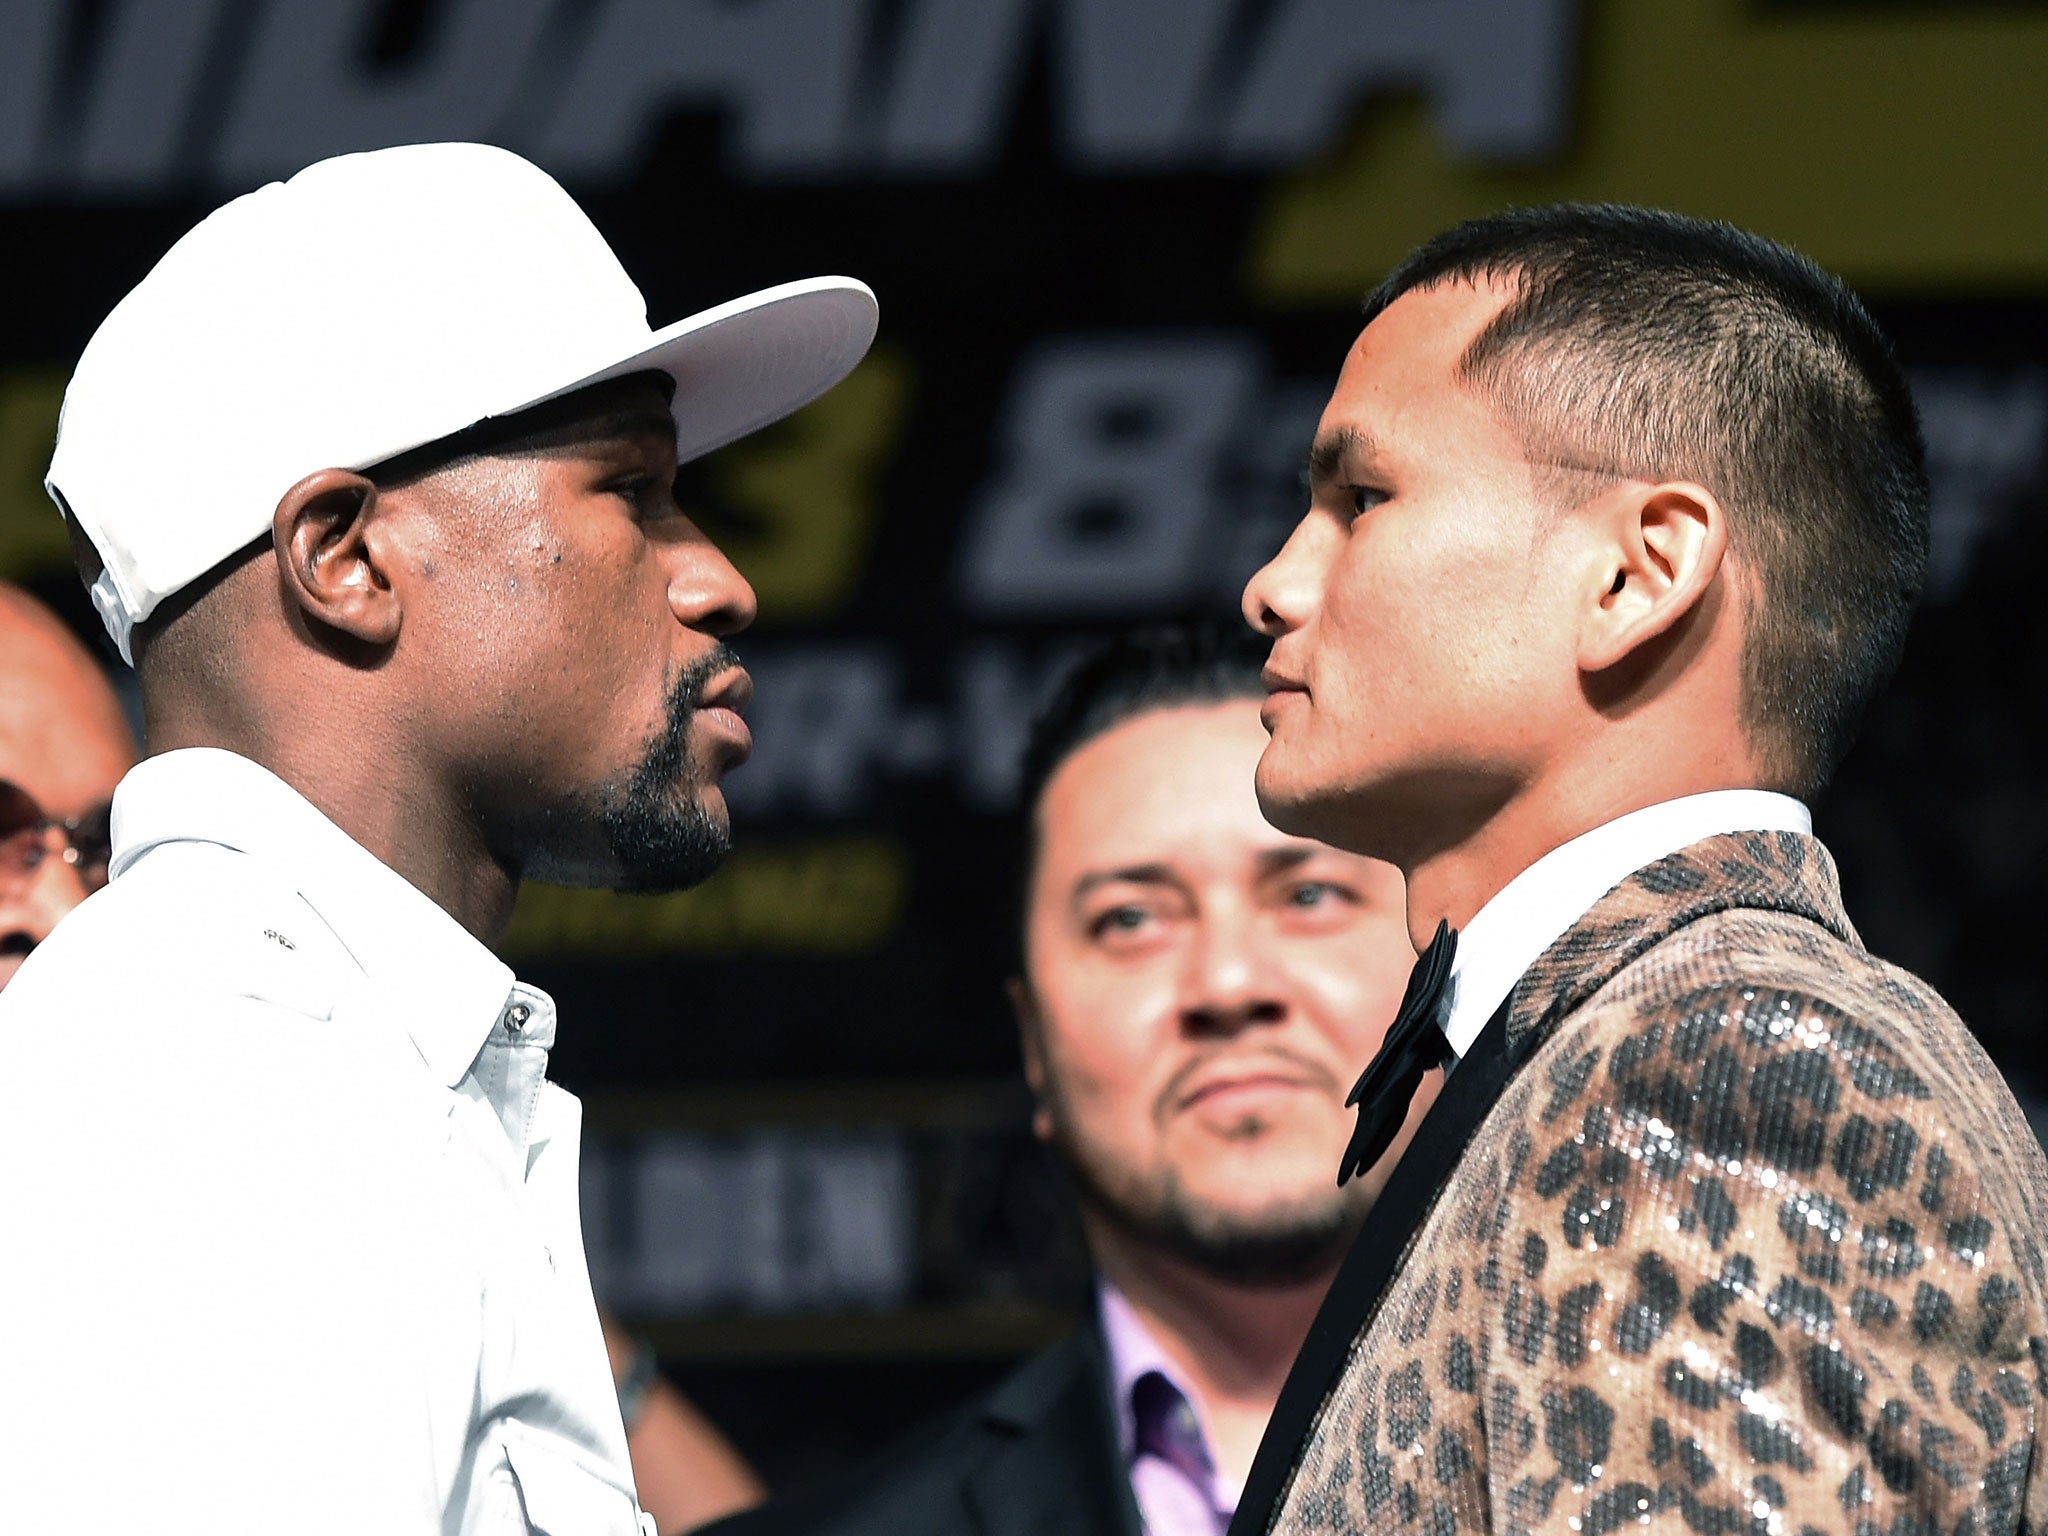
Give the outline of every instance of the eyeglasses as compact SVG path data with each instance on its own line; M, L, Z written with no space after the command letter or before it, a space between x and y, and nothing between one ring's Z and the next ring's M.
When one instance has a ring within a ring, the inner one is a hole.
M79 817L59 819L47 815L39 803L20 786L0 778L0 903L20 898L41 873L46 862L54 857L73 867L88 893L107 884L110 855L110 805L99 807Z

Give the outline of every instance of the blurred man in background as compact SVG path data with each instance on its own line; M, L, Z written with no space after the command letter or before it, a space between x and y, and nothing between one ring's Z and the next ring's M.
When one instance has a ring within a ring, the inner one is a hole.
M652 1347L608 1314L600 1313L604 1342L618 1396L638 1498L662 1536L672 1536L761 1502L765 1491L756 1473L725 1436L660 1371Z
M57 617L28 593L0 583L0 987L6 986L29 952L47 937L57 921L106 881L110 805L115 785L134 761L134 745L126 717L101 667Z
M1266 740L1258 718L1260 648L1225 630L1143 632L1104 649L1075 671L1037 726L1024 771L1028 827L1020 973L1011 984L1039 1134L1071 1172L1098 1281L1088 1324L1025 1365L995 1390L884 1461L853 1489L828 1489L727 1522L723 1536L792 1532L885 1536L1050 1530L1125 1536L1219 1536L1277 1393L1326 1286L1385 1171L1340 1191L1333 1176L1352 1125L1345 1094L1385 1033L1412 963L1400 877L1390 866L1277 832L1260 817L1250 777Z

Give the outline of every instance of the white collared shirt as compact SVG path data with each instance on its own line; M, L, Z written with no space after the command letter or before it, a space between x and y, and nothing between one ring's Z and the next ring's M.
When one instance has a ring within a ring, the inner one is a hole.
M1761 790L1721 790L1685 796L1625 814L1559 846L1522 871L1486 903L1458 935L1444 1032L1453 1050L1463 1057L1522 975L1546 949L1615 886L1638 869L1713 835L1752 831L1786 831L1811 835L1812 825L1808 807L1787 795Z
M643 1530L583 1254L577 1206L580 1104L544 1078L556 1011L447 914L260 765L226 752L197 748L146 760L115 795L113 878L25 962L0 1005L0 1531L151 1529L206 1532L633 1533Z

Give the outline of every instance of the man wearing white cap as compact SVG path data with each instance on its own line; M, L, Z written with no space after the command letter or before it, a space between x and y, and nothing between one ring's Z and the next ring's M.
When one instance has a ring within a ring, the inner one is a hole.
M674 503L675 465L787 414L836 383L862 357L876 326L872 294L847 278L791 283L651 332L639 294L580 209L534 166L483 145L425 145L333 159L227 205L182 239L94 334L70 384L49 479L103 620L139 672L150 754L116 793L111 882L36 951L0 1003L0 1529L628 1533L642 1527L576 1224L578 1105L544 1078L556 1011L489 952L524 877L628 889L673 889L704 877L729 840L719 775L745 756L748 681L723 641L754 615L751 589ZM108 1392L127 1398L118 1440L108 1438Z

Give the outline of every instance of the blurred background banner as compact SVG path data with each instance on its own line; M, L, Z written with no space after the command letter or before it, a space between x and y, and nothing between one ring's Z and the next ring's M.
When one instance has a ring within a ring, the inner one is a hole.
M1012 940L1014 770L1032 708L1079 640L1133 620L1226 609L1298 515L1300 463L1367 290L1412 244L1454 220L1516 202L1619 198L1729 219L1793 244L1858 284L1901 342L1925 412L1937 501L1930 599L1904 673L1819 816L1867 940L1943 988L2029 1096L2037 1086L2042 983L2031 961L2048 837L2041 789L2044 653L2035 631L2048 394L2048 5L1964 0L352 0L7 0L0 63L0 236L11 276L0 334L0 569L92 626L40 487L68 366L101 316L185 228L222 200L328 154L424 139L483 138L532 156L582 200L643 289L656 324L759 286L822 272L861 276L881 297L882 341L847 383L792 420L685 469L685 501L758 587L763 619L739 647L758 682L755 760L731 781L741 851L710 885L666 898L527 889L505 948L567 1013L554 1072L592 1106L585 1207L596 1281L773 1477L855 1451L1059 1329L1079 1265L1050 1168L1031 1154L1002 990ZM775 1406L799 1389L818 1405L795 1442ZM404 241L406 231L365 225L336 238Z

